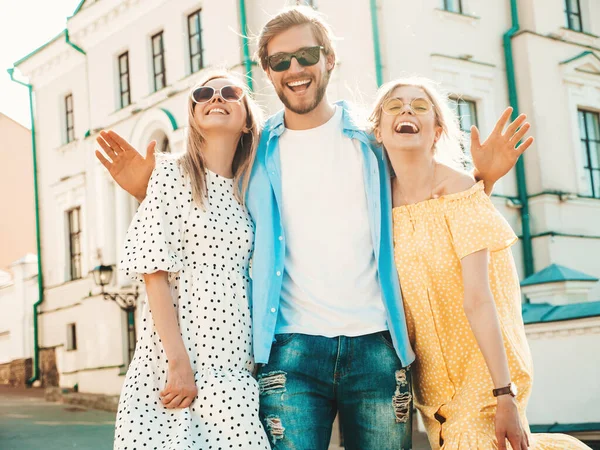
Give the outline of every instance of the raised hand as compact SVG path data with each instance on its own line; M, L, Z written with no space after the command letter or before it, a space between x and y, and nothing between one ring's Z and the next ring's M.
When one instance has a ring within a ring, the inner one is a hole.
M520 155L526 151L534 141L533 137L529 137L519 145L518 144L532 126L526 120L526 115L522 114L505 128L510 119L513 110L510 106L503 113L496 124L492 132L485 141L481 144L479 131L475 125L471 129L471 153L475 170L475 177L484 181L486 192L490 194L494 184L514 167Z
M148 145L145 158L123 138L112 130L108 131L102 131L96 140L108 157L108 159L97 149L94 154L107 169L112 177L118 185L141 202L146 197L146 191L150 177L155 165L155 151L156 141L153 141Z

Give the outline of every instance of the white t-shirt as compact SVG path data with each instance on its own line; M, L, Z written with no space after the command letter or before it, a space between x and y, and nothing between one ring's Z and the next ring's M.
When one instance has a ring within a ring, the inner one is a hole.
M286 240L285 268L276 333L300 333L330 337L364 335L387 329L386 316L380 289L368 215L368 210L363 173L363 158L359 146L343 134L341 107L336 106L335 114L326 124L309 130L285 130L279 139L282 183L282 214Z

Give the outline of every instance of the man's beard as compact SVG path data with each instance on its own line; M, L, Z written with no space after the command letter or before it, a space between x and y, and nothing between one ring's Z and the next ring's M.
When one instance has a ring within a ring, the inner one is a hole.
M323 99L326 92L331 72L327 71L322 79L320 84L317 88L316 96L313 102L306 106L302 107L297 106L293 106L289 100L284 92L285 88L285 83L283 90L277 89L276 90L278 96L286 108L295 113L301 115L309 113L317 107Z

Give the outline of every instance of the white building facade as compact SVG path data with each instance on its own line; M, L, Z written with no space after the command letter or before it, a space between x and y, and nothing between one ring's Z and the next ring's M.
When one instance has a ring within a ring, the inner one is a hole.
M115 185L94 156L95 138L101 129L114 129L143 153L150 140L157 139L159 148L177 152L184 150L188 92L207 67L226 67L245 74L243 8L249 34L256 34L271 15L296 1L258 0L88 0L81 3L62 34L15 64L34 89L41 205L41 231L45 297L39 309L40 347L55 348L61 387L79 386L80 391L113 394L120 390L128 360L128 316L115 302L104 300L90 273L97 264L117 265L127 226L138 204ZM506 77L514 69L518 107L533 125L536 142L524 159L527 196L519 195L519 182L513 170L495 188L494 202L520 236L531 235L532 258L525 264L520 243L513 250L522 279L555 263L598 278L600 272L600 3L595 0L425 0L419 2L391 0L320 1L308 2L326 16L337 36L337 63L329 90L330 100L347 99L369 106L379 83L402 75L419 74L440 81L456 100L465 130L475 123L485 137L514 94ZM591 304L582 317L575 313L560 321L532 322L527 326L538 371L529 413L531 424L548 427L558 421L574 434L584 433L589 442L600 441L600 332L599 319L600 283L595 283L580 300ZM270 114L281 107L259 66L252 65L253 87L258 100ZM132 289L128 281L116 277L106 291L126 292ZM530 233L523 233L523 197L528 201ZM512 64L505 57L505 42L513 50Z
M11 273L0 281L0 311L4 312L0 316L0 365L9 363L16 360L31 358L33 351L33 335L32 331L33 313L33 304L37 297L37 258L30 253L10 265Z

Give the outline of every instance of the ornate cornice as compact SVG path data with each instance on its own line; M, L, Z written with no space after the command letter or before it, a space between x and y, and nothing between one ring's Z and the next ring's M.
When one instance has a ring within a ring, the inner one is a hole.
M537 323L526 325L525 327L527 338L530 340L561 338L573 336L592 335L600 335L600 317L593 317L591 318L570 320L558 322Z

